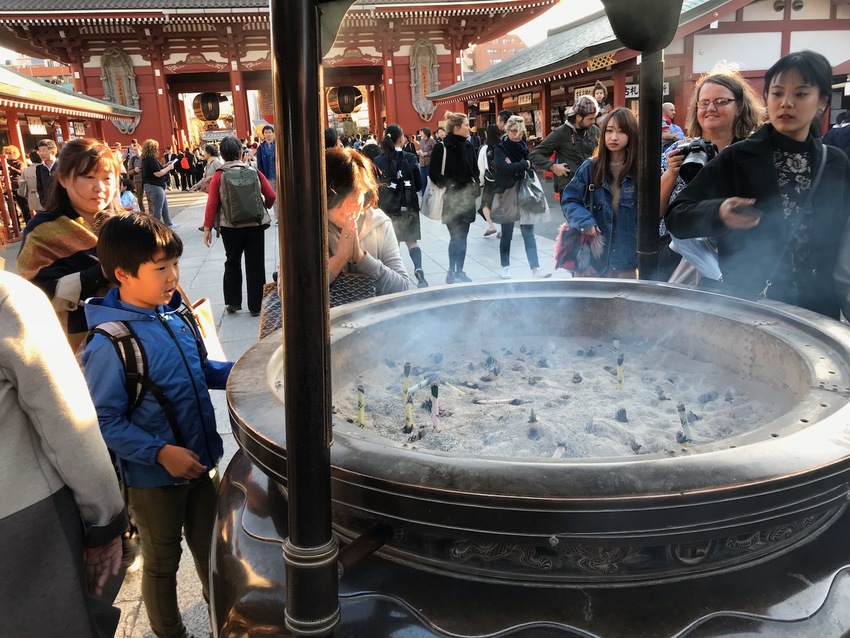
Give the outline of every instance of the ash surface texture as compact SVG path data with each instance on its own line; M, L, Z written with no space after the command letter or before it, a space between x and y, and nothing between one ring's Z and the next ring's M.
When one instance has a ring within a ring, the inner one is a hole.
M701 362L668 348L620 339L619 349L589 338L520 338L491 343L489 348L409 354L396 353L372 370L365 370L332 397L337 418L357 423L357 384L365 388L365 427L398 445L459 455L510 458L552 458L566 460L660 454L669 456L694 453L702 445L749 432L783 415L792 405L791 399L763 384L740 378L715 364ZM412 363L410 387L427 380L423 388L414 391L414 435L403 434L406 399L402 393L403 363L406 359ZM430 379L438 382L441 432L431 429ZM682 423L676 407L680 402L686 406L691 442L681 443ZM537 436L530 436L529 417L535 410ZM622 387L618 379L618 355L624 356Z

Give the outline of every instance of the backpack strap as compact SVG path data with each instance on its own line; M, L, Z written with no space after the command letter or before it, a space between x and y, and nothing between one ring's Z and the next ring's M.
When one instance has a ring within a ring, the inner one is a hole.
M202 368L206 367L208 356L208 352L200 328L192 310L184 301L176 311L178 316L190 329L195 339L199 354Z
M144 391L144 385L142 381L147 368L146 357L138 339L126 321L112 321L100 324L89 332L86 339L87 345L97 333L107 337L114 347L124 369L128 404L127 415L129 419L131 412L140 404Z
M126 414L128 419L141 402L145 391L150 392L162 409L171 428L176 444L182 447L186 447L185 439L180 431L173 405L161 389L147 375L148 366L145 353L137 336L127 321L114 321L100 324L88 333L87 344L97 333L107 337L113 345L124 368L125 382L128 398L128 408Z

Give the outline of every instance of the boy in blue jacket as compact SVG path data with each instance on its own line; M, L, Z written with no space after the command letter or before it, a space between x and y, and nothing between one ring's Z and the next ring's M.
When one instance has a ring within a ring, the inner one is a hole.
M182 242L169 228L151 216L128 213L108 218L100 232L97 250L106 277L117 285L105 297L88 300L85 314L90 330L112 321L131 330L146 358L143 376L149 380L132 405L123 361L109 336L95 331L83 354L84 373L97 411L100 428L108 447L116 455L139 531L143 559L142 594L153 631L159 637L186 638L187 634L177 603L176 578L181 552L181 533L184 532L208 601L209 559L218 481L215 470L223 454L223 442L218 434L209 389L223 389L233 363L208 361L192 324L177 312L183 302L177 289Z

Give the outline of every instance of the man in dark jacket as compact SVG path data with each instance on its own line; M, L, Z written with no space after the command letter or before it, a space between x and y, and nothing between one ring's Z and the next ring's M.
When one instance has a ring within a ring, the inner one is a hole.
M560 194L569 182L573 174L585 160L592 156L598 144L600 132L595 123L598 111L598 105L595 99L587 94L578 98L573 106L568 109L566 123L556 129L540 142L530 154L529 159L536 167L552 172L555 176L554 185L556 193ZM550 158L555 152L555 160Z
M175 167L177 166L177 162L180 158L179 154L173 152L172 146L167 146L164 155L164 165L175 159ZM173 177L174 183L174 188L180 189L180 178L179 174L175 169L172 173L168 180L167 190L171 190L171 177Z
M52 183L54 174L58 168L57 155L57 144L51 139L43 139L38 142L37 148L37 152L42 161L36 168L36 176L37 192L42 205L46 204L48 194Z
M847 113L843 112L837 116L835 125L823 136L823 143L840 148L850 159L850 122L847 121Z

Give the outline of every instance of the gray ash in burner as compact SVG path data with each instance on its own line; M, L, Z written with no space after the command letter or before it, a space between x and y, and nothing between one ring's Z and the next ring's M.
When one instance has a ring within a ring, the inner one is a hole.
M384 365L363 372L334 394L333 403L339 419L357 422L357 384L365 389L365 427L401 446L467 456L556 459L617 457L650 454L680 455L698 452L702 445L748 432L782 415L791 406L791 400L766 386L736 376L717 365L697 361L672 350L620 337L616 354L612 350L612 339L525 338L521 340L508 338L481 349L447 348L439 353L392 352ZM413 432L422 432L422 439L405 434L406 400L402 393L403 361L412 362L410 386L422 385L413 394ZM430 408L430 380L439 384L441 432L432 430ZM695 406L686 413L692 442L680 443L682 428L677 405ZM618 356L625 355L622 387L617 376ZM529 417L532 409L536 420L530 428Z

